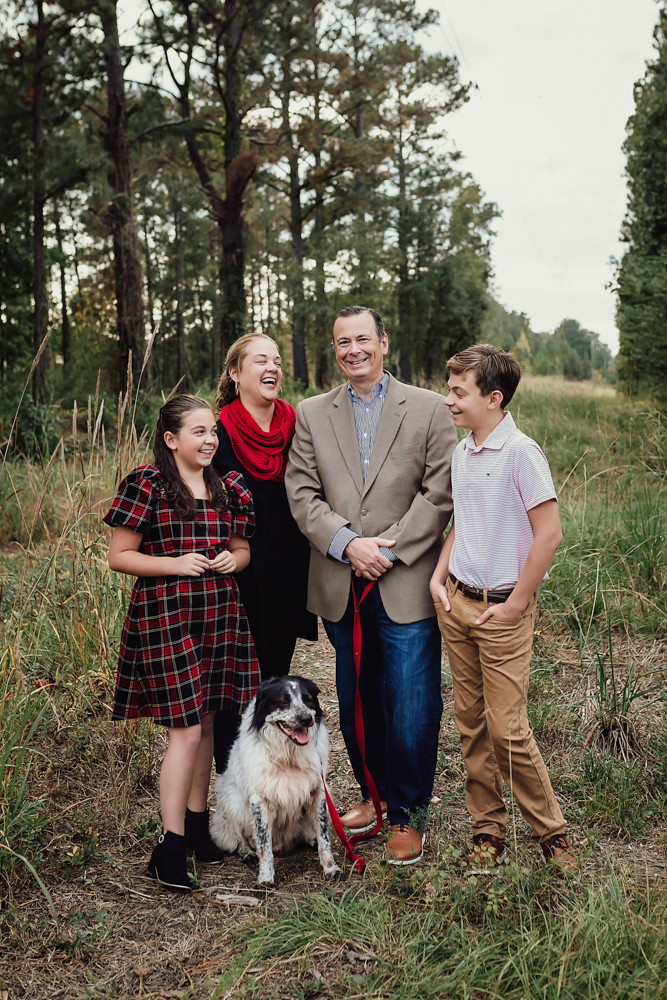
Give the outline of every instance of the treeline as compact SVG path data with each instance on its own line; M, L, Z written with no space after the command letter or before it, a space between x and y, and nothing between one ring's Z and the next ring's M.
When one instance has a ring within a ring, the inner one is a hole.
M594 370L613 379L615 364L610 348L601 341L598 334L584 328L576 319L564 319L553 333L536 333L531 328L530 321L525 314L507 310L496 301L490 298L487 303L487 310L483 318L481 331L482 339L514 352L524 372L537 375L553 375L572 380L592 379Z
M654 33L656 56L648 65L644 76L634 87L635 112L627 124L627 137L624 147L629 190L628 208L621 235L629 247L619 264L617 273L619 346L618 378L627 390L634 393L651 393L663 406L667 404L667 8L662 6Z
M93 391L101 370L100 392L123 391L130 357L136 383L148 341L154 342L143 384L167 390L177 383L184 389L213 384L229 344L246 330L267 332L280 342L290 376L303 387L326 387L334 376L330 340L331 317L344 305L359 301L380 309L392 334L391 366L407 382L437 377L450 353L479 339L489 299L491 226L498 213L446 143L446 117L466 104L469 87L461 83L455 57L426 52L423 37L438 16L408 0L140 0L130 7L134 20L120 38L116 0L9 0L0 16L0 374L2 409L13 405L32 359L50 336L33 376L33 402L70 401Z

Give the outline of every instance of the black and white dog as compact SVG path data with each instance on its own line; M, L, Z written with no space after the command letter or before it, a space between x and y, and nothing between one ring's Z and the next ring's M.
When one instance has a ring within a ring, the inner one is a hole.
M329 747L328 735L317 696L320 691L312 681L298 676L285 676L264 681L247 709L237 738L231 749L228 766L216 781L216 809L211 821L211 837L221 849L245 856L255 851L259 859L258 883L274 883L274 853L289 851L302 842L317 846L321 865L326 876L339 870L332 854L329 836L329 821L322 777L326 778Z

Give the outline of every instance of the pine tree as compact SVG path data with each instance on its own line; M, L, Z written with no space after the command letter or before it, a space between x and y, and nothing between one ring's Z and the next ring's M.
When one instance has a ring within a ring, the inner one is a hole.
M117 388L122 391L131 356L135 385L141 367L145 346L145 336L142 275L135 224L128 134L128 114L124 77L124 61L119 40L118 25L117 0L97 0L99 17L103 28L107 92L107 107L103 130L104 147L112 162L107 178L113 194L106 214L113 242L116 292L117 326L121 367L118 375Z
M628 122L624 150L627 156L627 171L629 190L628 209L623 228L623 237L630 245L618 268L618 323L620 338L618 372L621 383L630 391L648 391L663 403L667 403L667 8L662 8L654 34L656 58L647 65L646 74L634 87L635 112Z
M396 234L396 260L399 349L399 371L403 381L412 382L412 357L421 330L427 328L432 306L423 279L428 265L433 264L438 254L436 230L446 212L442 196L454 186L451 156L439 149L444 138L442 119L444 115L459 108L467 100L468 88L460 84L456 59L444 56L427 56L409 35L390 46L386 54L388 93L380 108L384 131L391 142L390 164L392 193L389 198L390 211Z
M163 127L175 128L183 136L192 164L209 204L209 211L219 227L221 248L219 271L223 302L220 333L220 348L223 355L232 342L245 332L246 297L244 280L245 260L243 221L247 188L260 162L260 154L253 142L256 130L248 123L249 116L262 100L261 74L269 3L262 0L172 0L167 17L149 0L152 17L153 42L163 53L162 66L175 90L180 118L164 122ZM196 69L205 74L203 79L193 77Z

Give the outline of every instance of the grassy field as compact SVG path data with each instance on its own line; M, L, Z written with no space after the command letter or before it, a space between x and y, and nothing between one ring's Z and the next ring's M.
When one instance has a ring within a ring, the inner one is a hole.
M9 460L2 469L0 535L0 885L0 998L186 998L503 998L656 998L667 994L667 725L664 677L667 661L667 422L645 403L618 398L606 385L526 379L511 408L517 422L547 452L558 491L565 539L543 592L535 639L529 714L583 862L578 876L561 880L543 864L520 815L511 825L511 860L494 879L464 877L460 858L470 837L447 660L443 660L444 715L425 861L414 870L396 871L381 864L381 842L362 845L368 870L325 885L314 854L305 851L277 861L278 886L268 894L253 891L254 873L235 858L213 872L199 871L200 891L185 899L162 892L142 876L158 824L157 775L165 737L147 721L118 727L107 720L118 641L129 590L128 581L107 571L108 534L100 519L120 477L143 459L146 443L133 432L131 399L120 416L118 442L92 399L75 429L43 460ZM337 725L332 652L324 637L316 643L299 643L294 668L320 683L332 738L331 785L339 808L355 800L354 786Z

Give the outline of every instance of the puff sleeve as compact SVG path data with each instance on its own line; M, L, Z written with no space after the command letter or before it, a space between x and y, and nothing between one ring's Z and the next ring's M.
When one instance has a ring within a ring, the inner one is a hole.
M121 481L117 494L103 520L112 527L125 527L138 533L148 534L156 501L155 488L160 477L159 470L151 466L144 466L134 470Z
M231 531L245 538L250 538L254 534L255 526L254 504L251 492L247 488L243 476L237 472L232 472L222 477L223 483L227 490L229 498L229 508L231 516Z

